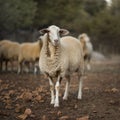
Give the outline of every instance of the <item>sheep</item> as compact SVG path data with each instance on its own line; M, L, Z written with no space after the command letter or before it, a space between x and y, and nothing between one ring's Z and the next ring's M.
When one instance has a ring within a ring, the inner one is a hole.
M8 61L10 61L12 65L12 71L13 69L13 61L17 60L18 59L19 51L20 44L19 43L8 40L2 40L0 43L0 56L1 62L0 60L1 64L1 71L2 69L2 64L4 60L6 64L5 68L7 71L7 67Z
M40 40L35 41L37 42L29 43L31 42L26 43L22 43L20 46L20 51L18 59L19 67L18 69L18 73L19 75L22 71L22 66L23 62L28 62L26 63L32 62L33 65L37 64L35 62L39 60L40 51L42 46L42 41ZM35 74L36 68L35 66L34 72Z
M90 39L86 33L83 33L79 35L78 38L80 41L81 42L84 54L84 59L86 63L87 67L87 70L90 70L91 68L90 64L93 50L92 42L91 44Z
M67 100L68 96L69 87L70 79L70 74L75 71L79 72L78 73L79 82L78 99L82 99L82 83L84 71L84 63L82 47L79 41L75 38L71 36L67 36L60 38L60 36L65 35L66 35L70 32L69 31L65 29L61 29L58 27L54 25L52 25L47 28L40 30L40 33L45 35L42 38L43 42L43 46L41 50L39 62L39 66L42 73L43 73L48 77L50 86L51 96L51 104L54 104L54 107L59 107L59 97L60 83L62 79L62 78L66 77L67 78L65 90L63 98L63 100ZM54 88L56 92L56 94L54 94L54 93ZM56 80L52 80L56 78L58 79Z

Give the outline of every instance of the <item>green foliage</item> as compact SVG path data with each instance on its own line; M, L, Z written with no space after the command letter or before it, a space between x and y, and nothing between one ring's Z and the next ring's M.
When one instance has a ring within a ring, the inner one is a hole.
M18 29L22 29L31 28L39 29L54 24L67 29L71 32L72 35L77 37L79 34L84 32L88 34L90 37L95 49L97 49L102 46L102 48L104 48L109 51L115 49L114 51L120 52L120 40L119 42L120 30L120 0L111 0L113 1L112 6L106 6L106 4L105 0L0 0L0 31L14 31Z
M103 9L105 8L106 4L105 0L84 0L84 8L86 12L93 16L94 15L98 13Z
M25 28L30 26L33 22L34 17L36 10L36 4L37 3L33 2L33 0L0 0L0 12L1 10L0 15L0 29L9 30L9 31L19 28Z
M76 25L77 27L80 21L82 20L80 19L87 19L90 15L92 16L99 12L105 7L104 0L97 2L97 0L90 0L90 3L89 0L56 0L46 0L43 2L44 1L34 0L39 4L38 7L35 22L35 26L44 25L59 24L57 25L64 26L70 29L73 28L73 29L76 28L77 30Z

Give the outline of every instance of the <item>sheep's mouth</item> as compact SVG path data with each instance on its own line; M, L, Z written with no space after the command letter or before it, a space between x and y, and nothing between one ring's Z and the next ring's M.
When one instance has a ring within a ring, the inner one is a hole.
M53 42L54 46L56 46L60 43L55 41L54 40L54 44Z

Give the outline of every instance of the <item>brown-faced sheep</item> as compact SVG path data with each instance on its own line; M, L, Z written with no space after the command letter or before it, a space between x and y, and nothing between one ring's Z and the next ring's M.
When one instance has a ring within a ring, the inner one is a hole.
M41 33L45 35L42 37L43 42L43 46L41 50L39 64L40 70L46 75L47 75L49 80L51 93L51 104L54 104L54 107L58 107L59 105L59 97L60 83L62 79L62 78L66 77L67 79L65 91L63 98L65 100L67 100L68 96L69 87L70 79L70 74L76 71L78 72L79 86L78 95L78 99L81 99L82 97L82 77L84 73L84 65L83 52L81 44L76 38L69 36L65 36L67 37L60 38L60 36L68 34L68 31L64 29L60 29L60 28L54 25L51 26L45 29L40 30L40 34ZM55 78L57 78L56 82L52 80ZM54 94L54 88L55 86L55 90L56 94Z
M78 37L78 38L80 41L82 45L84 55L84 59L87 66L87 69L90 70L91 68L90 63L92 55L93 49L92 42L91 44L90 39L86 33L82 33L84 34L80 34Z

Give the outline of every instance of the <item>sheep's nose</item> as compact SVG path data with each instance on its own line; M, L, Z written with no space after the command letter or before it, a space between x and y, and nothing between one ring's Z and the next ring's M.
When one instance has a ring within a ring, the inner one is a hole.
M58 41L58 39L53 40L57 43Z

